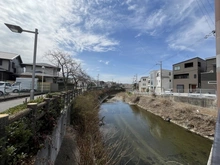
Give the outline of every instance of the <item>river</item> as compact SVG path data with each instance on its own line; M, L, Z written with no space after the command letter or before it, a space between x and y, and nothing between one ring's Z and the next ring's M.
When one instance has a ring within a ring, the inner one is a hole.
M139 165L164 165L198 165L207 164L208 159L212 143L211 141L200 136L192 133L174 124L165 121L159 117L152 114L136 106L131 106L123 102L119 101L118 102L108 103L103 103L100 108L100 117L105 116L104 121L105 125L101 126L101 131L109 137L109 135L115 136L107 143L116 143L120 142L118 145L120 149L127 151L127 156L121 159L119 164L124 164L127 162L128 165L138 164ZM116 147L114 152L120 152Z

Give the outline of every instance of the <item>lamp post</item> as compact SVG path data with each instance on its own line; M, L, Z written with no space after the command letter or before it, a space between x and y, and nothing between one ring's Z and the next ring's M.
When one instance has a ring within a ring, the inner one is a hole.
M20 26L8 24L6 22L5 24L12 32L19 33L25 32L29 33L33 33L35 34L34 47L33 61L33 65L32 80L32 84L30 94L30 100L34 100L34 93L35 79L35 75L36 61L37 45L37 39L38 33L38 29L35 29L35 31L31 31L22 29Z
M45 67L43 65L42 67L42 81L41 92L43 92L43 84L44 72Z

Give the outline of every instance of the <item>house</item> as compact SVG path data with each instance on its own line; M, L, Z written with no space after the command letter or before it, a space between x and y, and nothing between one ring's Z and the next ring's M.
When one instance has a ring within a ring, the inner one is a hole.
M149 77L147 76L143 77L141 77L139 83L139 92L149 92L149 82L150 84Z
M9 80L14 81L18 75L22 72L23 72L23 69L21 65L22 61L21 56L17 54L4 52L0 52L0 81L4 81Z
M201 73L201 87L203 91L203 92L208 93L215 94L217 89L216 79L217 81L216 72L216 57L212 57L204 59L206 60L206 72Z
M155 92L155 91L157 84L158 83L156 77L157 79L157 74L158 70L154 70L150 72L149 81L149 88L150 92Z
M195 92L197 88L201 88L201 73L205 71L206 69L206 61L198 57L197 57L190 59L173 65L173 92L186 93L191 92Z
M52 65L51 64L43 63L36 63L35 70L35 77L42 81L42 77L44 82L56 83L59 76L59 74L60 68ZM20 77L32 77L33 68L33 64L31 63L23 63L22 65L25 69L24 68L25 72L20 74Z
M161 77L161 71L159 70L157 71L156 76L156 87L155 91L157 94L161 94L161 92L164 93L164 91L169 90L173 89L172 88L172 70L170 70L162 69L162 77ZM162 84L161 83L161 79L162 78ZM161 88L161 84L162 86L162 90Z

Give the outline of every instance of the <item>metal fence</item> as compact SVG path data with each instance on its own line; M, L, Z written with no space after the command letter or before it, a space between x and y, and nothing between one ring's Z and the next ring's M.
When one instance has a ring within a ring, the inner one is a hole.
M207 98L211 98L215 99L217 98L216 93L217 91L214 89L197 89L193 92L191 92L189 91L188 93L176 92L175 93L170 91L164 91L161 95L160 93L148 92L131 91L133 94L142 95L142 96L147 95L151 95L153 94L165 96L173 96L190 97Z

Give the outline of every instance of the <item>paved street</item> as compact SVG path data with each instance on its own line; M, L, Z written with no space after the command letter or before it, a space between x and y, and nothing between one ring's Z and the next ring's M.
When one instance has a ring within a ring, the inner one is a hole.
M11 100L0 102L0 112L2 112L10 108L23 103L25 100L26 98L28 102L30 100L30 96L27 97L25 97ZM34 97L36 98L40 96L40 95L36 96Z
M26 98L29 100L29 97L25 97L25 98L21 98L12 100L4 101L5 102L0 102L0 112L2 112L10 108L23 103L23 100L24 102Z

